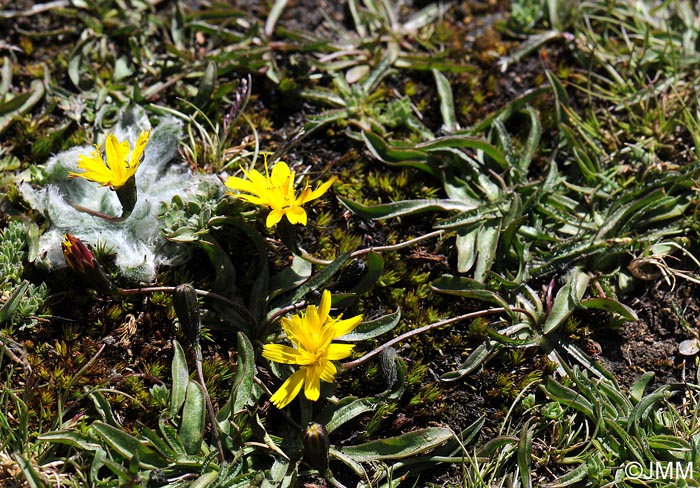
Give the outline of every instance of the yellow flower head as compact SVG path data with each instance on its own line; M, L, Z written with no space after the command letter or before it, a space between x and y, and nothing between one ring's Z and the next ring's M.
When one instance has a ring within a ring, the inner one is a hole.
M266 176L255 170L243 171L247 179L236 177L229 177L225 183L226 187L246 193L230 193L236 197L261 206L269 207L271 210L266 219L266 227L272 227L282 220L285 215L290 223L306 225L307 221L307 215L302 205L323 195L335 181L335 177L318 186L314 191L307 184L298 196L294 186L295 174L285 162L279 161L269 173L265 159Z
M304 313L281 319L283 329L294 347L275 344L267 344L263 346L263 356L270 360L283 363L301 365L300 369L291 375L271 398L271 402L279 408L283 408L297 396L303 385L306 398L315 402L320 397L320 381L333 382L338 369L332 362L350 356L354 344L334 344L331 340L349 333L362 321L362 315L344 320L329 317L331 301L331 294L326 289L323 293L319 306L309 305Z
M141 132L132 151L129 142L125 140L120 142L113 134L108 134L105 147L106 159L104 161L99 146L89 155L81 155L78 162L78 168L86 170L82 173L69 172L69 177L80 177L98 183L102 186L108 186L113 190L117 190L125 185L135 174L144 156L144 151L150 136L150 130Z

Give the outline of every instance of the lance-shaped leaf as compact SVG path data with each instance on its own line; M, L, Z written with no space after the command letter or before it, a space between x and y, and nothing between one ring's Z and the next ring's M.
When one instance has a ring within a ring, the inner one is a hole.
M396 459L403 459L425 453L443 444L455 436L451 430L443 428L429 428L411 432L395 437L373 441L358 445L345 447L340 450L343 454L358 462L367 462Z
M477 201L443 200L434 199L406 200L389 203L373 205L365 205L342 197L338 197L342 204L346 206L349 210L363 218L379 220L437 210L448 211L456 210L462 212L466 212L474 209L481 204Z

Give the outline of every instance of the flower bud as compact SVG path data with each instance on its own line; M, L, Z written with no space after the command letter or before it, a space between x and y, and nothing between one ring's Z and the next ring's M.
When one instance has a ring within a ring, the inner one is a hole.
M329 453L330 443L328 433L324 425L314 422L310 422L307 427L304 437L304 456L307 462L316 469L325 477L328 472Z
M201 321L196 291L192 285L187 283L176 286L173 298L173 306L184 333L191 344L195 345L199 343L201 328Z
M67 264L75 273L86 281L87 285L100 292L112 294L116 292L117 288L106 274L98 261L93 254L81 240L70 234L66 234L62 243L62 248L65 260Z

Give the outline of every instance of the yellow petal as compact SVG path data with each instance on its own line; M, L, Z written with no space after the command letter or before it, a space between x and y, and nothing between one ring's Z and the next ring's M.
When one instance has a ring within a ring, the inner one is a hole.
M330 383L334 382L335 376L337 373L337 369L335 365L330 361L326 361L323 365L320 374L320 378L324 381Z
M242 200L247 201L256 205L264 205L265 202L260 198L256 196L238 193L236 194L228 192L230 195L234 197Z
M298 206L293 206L285 210L285 215L286 213L287 218L291 224L300 224L305 226L307 223L307 215L305 211L302 207Z
M281 221L281 220L285 212L279 209L273 209L268 215L266 219L266 226L269 228L274 226Z
M258 171L254 169L249 171L243 170L243 172L248 179L255 185L260 189L264 190L268 190L270 186L270 182L269 178L262 174Z
M315 343L313 340L313 332L307 327L306 323L298 314L290 318L282 318L281 320L284 331L291 342L301 349L310 350L314 347Z
M237 177L230 176L225 182L225 186L232 189L241 191L255 195L257 195L257 186L255 185L249 180Z
M119 183L123 184L127 179L125 171L128 163L128 158L130 147L127 140L120 142L118 140L114 134L108 134L106 141L105 149L106 157L106 163L113 175L113 181L115 186L121 186Z
M327 353L327 359L331 361L343 359L349 356L354 348L354 344L343 344L333 343L328 346Z
M289 178L293 178L293 174L290 170L289 166L283 161L279 161L273 168L270 177L270 179L273 185L281 188L283 187L287 187L289 183Z
M328 318L331 306L331 292L328 290L324 290L319 305L319 309L318 313L319 319L322 324L325 323Z
M270 400L274 405L281 409L290 403L299 393L304 382L305 374L304 369L300 369L291 375L272 396Z
M112 173L105 165L98 149L91 152L90 155L80 155L78 162L78 168L86 171L82 173L69 172L69 177L81 177L90 181L99 183L103 186L111 185Z
M300 205L312 200L316 199L323 195L335 182L338 179L334 176L327 181L317 187L316 189L312 191L308 188L305 189L299 199L299 203Z
M320 371L317 371L317 367L304 367L305 373L304 390L306 398L312 401L317 401L320 396Z
M145 148L149 140L150 134L151 133L150 129L140 133L138 137L133 150L131 154L129 165L132 170L133 175L136 171L136 170L142 161L143 160Z
M298 364L300 357L299 351L291 347L277 344L265 344L263 347L262 356L268 359L277 362L289 364Z
M338 321L333 324L333 338L337 338L349 333L357 327L361 323L363 316L359 315L348 319Z

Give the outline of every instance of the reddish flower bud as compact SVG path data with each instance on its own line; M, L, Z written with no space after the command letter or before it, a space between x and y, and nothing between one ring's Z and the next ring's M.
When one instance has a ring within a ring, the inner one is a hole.
M117 288L110 280L93 254L81 240L70 234L66 234L62 243L64 258L69 267L78 275L86 281L88 285L98 291L111 294L116 292Z

